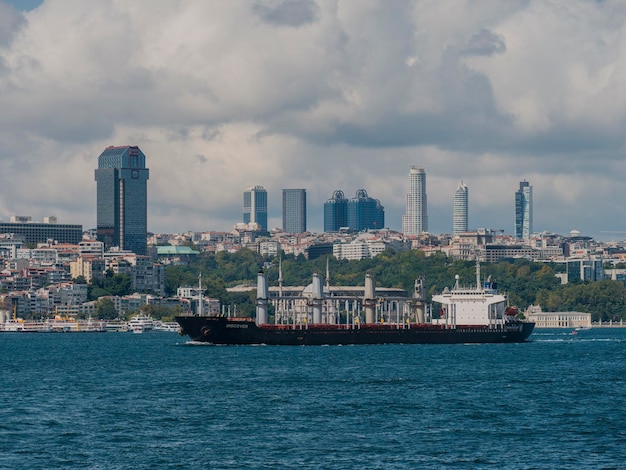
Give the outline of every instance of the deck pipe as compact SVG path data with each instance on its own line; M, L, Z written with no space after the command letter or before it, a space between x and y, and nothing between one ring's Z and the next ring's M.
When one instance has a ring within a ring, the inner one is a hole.
M313 317L313 324L322 324L322 303L323 301L322 284L320 276L316 273L314 273L312 283L312 295Z
M364 299L363 303L365 312L365 323L370 324L375 322L375 314L376 304L375 295L374 280L372 276L368 273L365 278Z
M415 281L414 291L413 296L413 304L415 311L416 322L421 324L425 323L425 298L424 277L420 276Z
M267 324L268 314L268 286L266 276L262 271L258 273L257 284L257 293L256 316L256 324L258 325Z

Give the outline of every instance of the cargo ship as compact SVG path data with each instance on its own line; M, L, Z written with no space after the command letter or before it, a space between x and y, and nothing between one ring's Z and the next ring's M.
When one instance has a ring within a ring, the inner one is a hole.
M480 267L477 262L475 287L463 288L457 275L453 287L432 298L438 309L426 308L423 277L415 281L415 288L412 298L376 297L373 276L366 275L363 297L333 297L324 291L320 277L314 273L312 282L300 297L284 297L280 295L270 299L266 275L261 271L258 276L257 287L256 318L242 317L231 317L227 315L182 315L175 318L180 327L179 334L190 337L192 341L220 345L347 345L397 343L420 344L489 343L511 343L527 341L536 324L520 319L518 309L507 305L507 296L498 293L496 284L490 280L480 283ZM269 321L269 311L273 311L273 322Z

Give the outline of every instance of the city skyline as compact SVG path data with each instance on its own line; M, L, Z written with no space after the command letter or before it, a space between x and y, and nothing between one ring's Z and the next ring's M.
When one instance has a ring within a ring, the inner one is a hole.
M0 0L0 108L0 156L5 162L0 180L0 215L29 214L37 221L52 213L64 222L96 227L93 157L110 144L138 145L150 158L149 231L230 230L241 209L241 191L254 181L263 184L269 194L268 227L281 227L281 188L307 188L308 230L323 230L323 203L336 187L351 195L362 187L384 202L386 225L400 231L406 200L406 170L416 163L428 170L428 232L449 233L451 198L461 177L472 189L471 227L492 227L512 233L511 192L523 178L534 183L534 230L567 233L574 228L597 239L623 238L626 224L624 147L626 142L621 123L626 121L626 96L621 92L626 56L621 25L626 22L626 12L611 2L572 1L463 4L454 6L455 15L441 15L453 4L413 2L332 3L310 0L264 2L222 2L193 0L146 5L140 2L74 2L67 0L10 3Z

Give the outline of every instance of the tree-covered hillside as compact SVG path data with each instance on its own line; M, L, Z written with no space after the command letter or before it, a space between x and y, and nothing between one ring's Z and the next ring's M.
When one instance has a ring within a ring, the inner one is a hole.
M626 318L626 290L621 282L607 281L561 285L555 275L562 266L545 263L536 263L523 259L517 259L491 264L481 264L481 277L484 281L489 275L498 285L499 291L508 293L511 303L523 310L531 304L539 304L544 311L578 311L591 313L594 321ZM459 275L461 284L468 286L475 285L475 262L451 261L443 253L427 257L422 252L414 250L397 253L387 250L375 258L357 261L338 260L331 256L327 259L331 285L364 285L365 272L372 274L378 286L402 288L412 293L415 279L420 275L424 275L428 300L446 287L453 287L455 275ZM235 253L203 254L189 266L168 266L166 272L166 289L169 295L174 295L177 287L197 285L200 272L209 296L219 299L225 305L237 304L239 313L249 314L254 311L254 294L229 294L225 288L243 284L255 284L258 271L262 269L266 272L270 285L277 285L278 275L278 258L265 258L247 249ZM282 270L284 285L308 285L315 271L325 278L327 258L320 258L309 261L302 257L282 256Z

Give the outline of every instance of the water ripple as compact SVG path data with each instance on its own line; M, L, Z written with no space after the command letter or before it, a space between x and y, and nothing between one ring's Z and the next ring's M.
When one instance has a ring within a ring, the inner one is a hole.
M175 468L369 468L392 469L419 468L623 468L622 447L626 437L626 412L621 405L626 379L625 329L590 330L575 336L556 330L539 332L531 343L510 345L394 345L339 347L200 347L170 333L77 335L0 334L1 365L0 390L0 467L37 469L60 468L112 469Z

